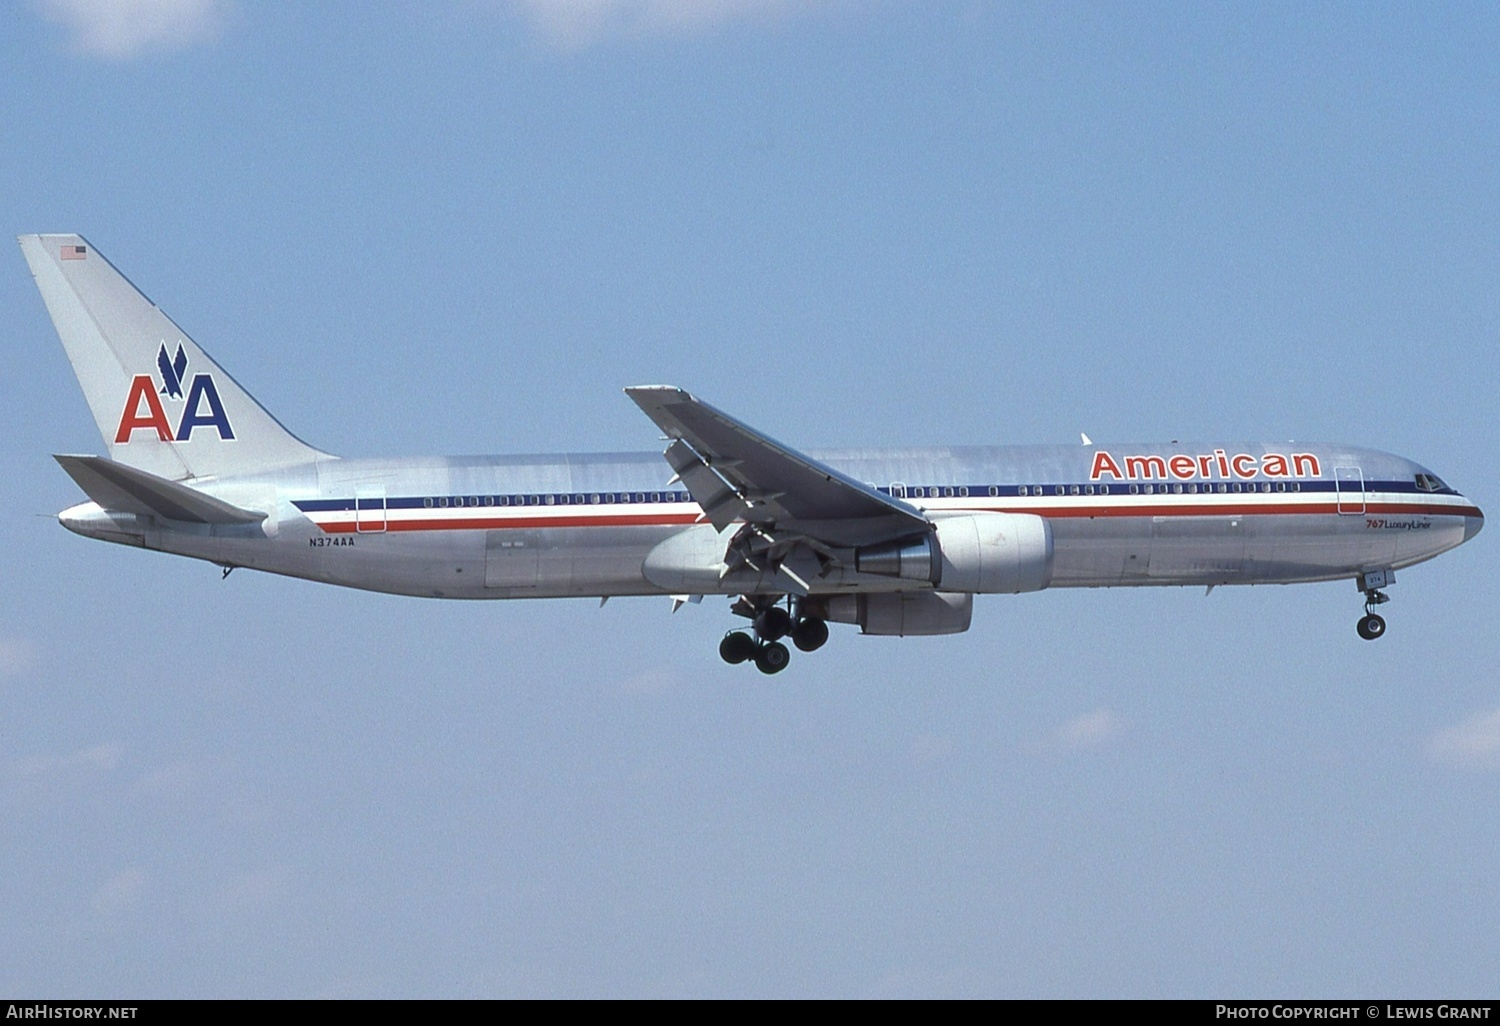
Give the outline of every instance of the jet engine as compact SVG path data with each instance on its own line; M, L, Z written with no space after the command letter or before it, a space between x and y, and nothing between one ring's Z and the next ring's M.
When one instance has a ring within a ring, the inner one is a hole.
M922 537L862 548L856 552L856 569L860 572L929 584L945 592L980 593L1017 593L1041 590L1050 583L1053 560L1053 539L1049 523L1033 514L979 513L936 518L933 531Z
M859 624L863 635L908 636L952 634L967 631L972 620L973 594L923 591L837 595L810 602L806 608L825 619L835 622Z

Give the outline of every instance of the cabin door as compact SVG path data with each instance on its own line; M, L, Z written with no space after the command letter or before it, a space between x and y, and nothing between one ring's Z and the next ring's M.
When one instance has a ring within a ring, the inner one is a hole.
M1335 480L1337 495L1337 513L1347 515L1362 515L1366 511L1364 482L1361 468L1356 466L1335 467Z
M385 487L381 486L356 486L356 518L355 525L357 533L384 533L387 529L386 504Z

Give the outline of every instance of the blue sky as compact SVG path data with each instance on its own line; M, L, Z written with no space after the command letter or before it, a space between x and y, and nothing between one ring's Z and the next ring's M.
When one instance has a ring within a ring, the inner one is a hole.
M1346 440L1418 458L1488 508L1500 326L1500 16L1493 5L1143 5L560 0L291 5L211 0L26 0L0 13L0 217L10 232L82 232L298 434L346 455L650 449L657 433L619 390L636 382L677 383L797 446L1247 437ZM774 681L720 664L713 648L733 618L713 599L670 616L667 601L448 604L347 592L84 541L49 519L80 496L49 454L103 450L19 252L0 281L10 441L0 452L10 491L0 582L0 993L146 996L1025 996L1486 995L1500 960L1500 698L1490 536L1400 576L1379 644L1358 640L1353 586L1055 592L980 600L971 633L946 639L864 639L848 629Z

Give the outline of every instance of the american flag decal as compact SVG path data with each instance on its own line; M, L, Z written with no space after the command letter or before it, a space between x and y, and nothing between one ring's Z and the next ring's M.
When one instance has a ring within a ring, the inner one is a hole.
M61 247L60 255L62 260L78 260L85 259L87 255L87 247L80 245L69 245Z

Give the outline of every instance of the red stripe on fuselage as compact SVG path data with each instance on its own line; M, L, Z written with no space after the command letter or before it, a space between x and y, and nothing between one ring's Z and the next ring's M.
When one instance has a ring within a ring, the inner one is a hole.
M633 515L500 518L456 518L412 520L390 519L384 521L384 532L454 530L492 530L550 528L688 525L698 522L700 515L693 513L662 515L640 514ZM356 533L355 521L319 525L325 533ZM381 520L372 518L359 522L363 529L358 533L380 533Z
M1422 504L1367 502L1358 510L1347 510L1340 513L1338 503L1284 503L1260 505L1237 505L1205 504L1194 506L1075 506L1001 510L1005 512L1029 512L1047 518L1166 516L1338 515L1353 516L1370 513L1481 517L1482 513L1477 507Z
M1035 507L974 507L932 511L945 513L984 512L1028 513L1050 519L1106 517L1320 515L1394 514L1481 517L1483 512L1471 505L1457 506L1425 503L1421 504L1368 502L1362 510L1339 513L1337 502L1320 503L1132 505L1128 506L1078 505ZM384 522L384 532L529 529L548 528L656 526L690 525L701 521L699 513L592 516L567 515L544 517L471 518L463 517L413 520L389 519ZM318 525L324 533L381 533L380 520L365 520L360 531L353 520Z

